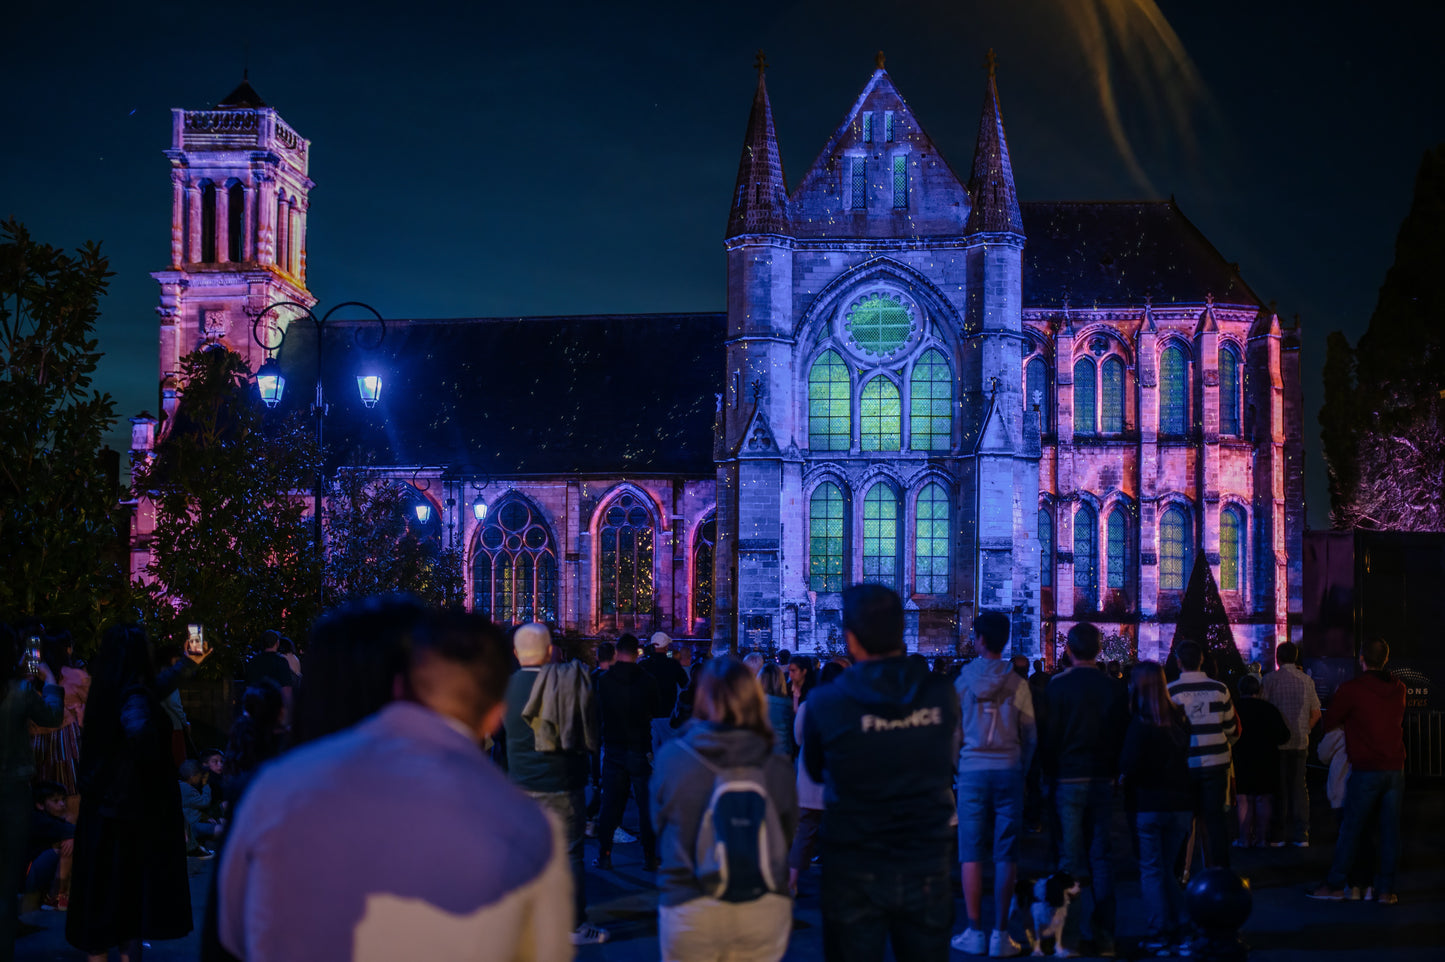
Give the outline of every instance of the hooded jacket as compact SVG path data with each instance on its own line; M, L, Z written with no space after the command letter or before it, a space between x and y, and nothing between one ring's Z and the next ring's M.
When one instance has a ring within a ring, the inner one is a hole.
M1406 695L1405 685L1383 670L1371 670L1339 686L1324 717L1324 732L1344 728L1347 753L1354 771L1403 771L1405 760L1402 727Z
M978 658L964 666L955 683L961 706L962 743L959 758L959 771L1005 769L1026 772L1031 762L1037 742L1037 728L1031 690L1026 681L1013 672L1009 663L1001 659Z
M714 722L695 720L688 724L680 737L665 744L659 749L650 785L650 812L658 837L660 905L675 906L704 896L703 885L715 886L718 878L697 879L695 857L699 828L712 797L715 774L682 746L684 742L718 768L757 768L763 771L763 783L776 809L789 847L797 827L797 808L793 769L789 757L773 752L767 740L752 730L727 727ZM788 846L770 854L773 878L785 884L788 877Z
M823 841L826 851L885 861L892 865L947 859L954 810L953 771L957 757L958 697L947 679L903 656L866 661L848 669L831 684L815 688L808 697L804 728L804 764L811 777L824 783Z

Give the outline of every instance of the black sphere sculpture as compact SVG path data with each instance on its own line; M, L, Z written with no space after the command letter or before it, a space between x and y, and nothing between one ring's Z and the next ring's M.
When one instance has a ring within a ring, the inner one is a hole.
M1186 892L1187 908L1201 936L1193 957L1211 962L1238 962L1248 956L1248 946L1238 937L1239 930L1251 914L1253 898L1247 881L1229 869L1214 867L1205 870L1191 881Z

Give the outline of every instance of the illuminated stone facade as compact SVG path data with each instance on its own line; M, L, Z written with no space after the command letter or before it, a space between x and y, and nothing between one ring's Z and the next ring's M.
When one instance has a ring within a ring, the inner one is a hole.
M1168 646L1187 573L1198 555L1212 565L1241 646L1253 657L1287 634L1299 608L1303 512L1298 330L1286 330L1173 203L1019 203L994 78L988 79L974 160L966 183L957 178L880 65L831 139L792 191L784 178L766 87L760 74L726 229L727 314L388 321L384 401L370 416L346 396L348 349L328 350L329 435L346 458L368 453L433 504L433 535L464 552L472 604L507 623L537 617L586 634L661 629L680 636L807 650L840 645L840 587L855 580L885 581L906 597L909 648L951 653L978 608L1010 612L1017 650L1037 657L1077 620L1091 620L1150 658ZM304 283L307 145L246 84L213 111L176 111L172 267L160 273L162 390L172 399L178 357L210 341L259 360L250 325L269 302L313 303ZM500 371L469 366L473 357L529 357L531 366ZM432 358L422 386L406 359ZM150 446L150 423L137 424L137 455Z

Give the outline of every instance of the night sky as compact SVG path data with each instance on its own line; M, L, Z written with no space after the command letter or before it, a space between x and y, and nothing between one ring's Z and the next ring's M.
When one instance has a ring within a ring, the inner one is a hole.
M119 421L111 446L128 448L128 415L157 408L156 286L147 273L168 263L170 107L206 108L234 88L247 62L254 88L314 145L307 269L321 306L359 298L389 316L459 316L723 310L726 290L722 234L755 79L752 54L762 47L788 183L793 188L866 83L880 47L893 80L962 180L971 162L989 47L997 49L1000 96L1018 189L1023 200L1175 199L1263 299L1303 318L1310 517L1314 527L1328 522L1316 416L1326 334L1340 328L1354 340L1368 323L1424 150L1445 138L1444 4L1279 3L1124 0L861 2L482 4L113 4L12 0L6 11L0 146L0 215L19 217L39 240L69 246L100 239L117 274L102 310L100 387L116 396ZM1118 136L1112 135L1105 103L1117 104Z

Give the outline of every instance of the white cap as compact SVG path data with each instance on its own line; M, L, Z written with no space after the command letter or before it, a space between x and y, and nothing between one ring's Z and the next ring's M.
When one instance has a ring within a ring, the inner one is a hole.
M661 631L657 631L650 637L650 644L655 647L661 650L665 650L669 647L672 640L670 636L666 633Z

